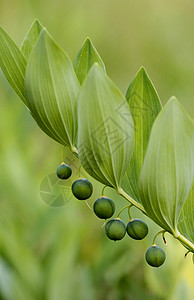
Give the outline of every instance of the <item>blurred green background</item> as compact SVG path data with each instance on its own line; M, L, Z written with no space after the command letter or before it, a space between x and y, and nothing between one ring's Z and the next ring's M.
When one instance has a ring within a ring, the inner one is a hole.
M0 240L0 299L11 300L125 300L135 299L178 300L187 300L194 299L194 269L190 255L184 260L185 249L171 237L167 235L168 245L165 249L167 256L166 262L160 269L153 269L146 264L144 257L147 248L151 246L152 238L159 228L139 213L135 208L132 212L133 216L141 216L150 225L150 234L144 241L138 242L125 237L122 241L115 243L106 238L102 227L103 222L97 219L85 204L73 199L60 208L53 208L45 204L39 193L40 184L46 175L54 173L60 162L61 146L42 133L31 117L23 104L9 86L2 73L0 73ZM107 0L74 0L70 1L60 0L16 0L0 0L0 23L19 45L35 17L47 28L54 38L74 60L85 38L90 37L105 63L108 74L124 93L139 67L143 65L153 81L163 103L171 96L175 94L194 119L194 66L194 39L193 35L194 21L194 2L190 0L155 1ZM106 194L115 200L118 211L126 202L107 187ZM75 179L78 175L78 162L68 151L63 154L67 161L72 161ZM101 193L101 185L93 181L95 193L89 201L90 205ZM123 212L123 218L127 223L127 215ZM165 248L159 238L157 243Z

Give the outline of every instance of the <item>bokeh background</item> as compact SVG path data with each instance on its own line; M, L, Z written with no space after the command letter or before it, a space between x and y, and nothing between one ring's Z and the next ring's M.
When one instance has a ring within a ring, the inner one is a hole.
M0 300L132 300L148 299L159 300L194 300L194 269L190 255L184 260L185 249L169 235L165 236L169 246L165 247L159 237L158 244L166 249L167 261L160 269L153 269L146 264L144 257L146 250L151 244L158 227L144 217L134 208L132 212L133 216L142 217L150 226L149 236L142 242L133 241L126 236L122 241L115 243L107 239L104 233L103 222L97 219L86 205L75 199L71 199L64 206L57 208L50 207L40 198L39 189L42 180L49 174L54 173L61 160L61 146L45 135L37 126L22 103L9 86L2 73L0 73ZM105 63L108 74L124 93L139 67L143 65L153 81L163 103L175 94L194 119L194 38L193 34L194 24L194 2L190 0L137 1L127 0L116 1L112 0L73 0L69 1L63 0L0 0L0 23L19 46L35 17L46 27L55 39L74 60L85 38L90 37ZM107 187L106 194L116 201L117 212L126 202ZM65 159L73 164L74 178L78 176L78 163L69 151L64 151ZM94 195L89 201L90 206L101 193L101 185L92 180L94 187ZM127 223L127 215L123 212L123 218Z

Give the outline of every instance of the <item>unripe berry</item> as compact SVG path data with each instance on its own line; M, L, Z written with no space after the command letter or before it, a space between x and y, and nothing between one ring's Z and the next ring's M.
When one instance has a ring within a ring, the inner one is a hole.
M134 239L139 240L143 239L148 233L148 227L146 223L143 220L139 219L134 219L130 221L129 222L127 225L127 232L130 237Z
M164 250L161 247L154 245L147 250L145 257L148 264L153 267L157 267L161 266L164 262L166 257Z
M63 179L67 179L71 176L72 172L72 171L71 167L65 164L66 163L61 163L61 164L57 169L56 173L58 177L58 178Z
M81 179L77 179L72 185L72 192L75 197L80 200L84 200L90 198L91 194L92 196L93 188L92 183L88 180L84 178L79 178Z
M116 240L120 240L125 236L126 232L126 226L124 222L120 219L118 218L114 218L107 222L107 223L105 227L105 232L109 239L116 241Z
M115 211L115 205L112 199L103 196L99 198L94 202L93 207L94 213L101 219L106 219L112 217Z

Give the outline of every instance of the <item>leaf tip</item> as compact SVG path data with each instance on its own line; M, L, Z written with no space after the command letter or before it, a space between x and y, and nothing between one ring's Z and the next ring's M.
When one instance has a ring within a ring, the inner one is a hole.
M39 20L36 18L35 20L34 18L33 24L40 24Z
M33 20L35 21L32 22L31 28L33 25L38 25L39 23L38 19L37 18Z
M94 47L90 38L88 37L86 37L83 43L78 55L87 49L94 48Z
M143 78L144 76L150 80L149 76L144 66L141 66L138 71L137 74L138 76L138 74L142 76Z
M91 51L92 48L94 50L95 49L93 44L90 38L88 37L86 37L86 38L81 49L83 50L87 49L87 51Z
M181 105L178 100L175 96L172 96L167 102L165 106L166 108L170 107L168 108L172 108L176 106L177 108L177 106L181 107Z
M98 72L103 73L101 68L98 62L95 62L91 68L90 72L88 73L100 73Z
M185 109L178 99L174 96L172 96L168 101L166 104L164 108L168 109L166 108L168 108L172 110L174 109L176 113L177 112L180 111L185 114L192 123L193 123L193 121L191 117L187 111Z
M145 66L141 66L138 70L134 78L136 80L145 80L143 79L150 81L151 83L151 81L147 72L144 67Z
M176 102L177 104L178 101L176 97L174 96L172 96L169 100L169 102Z
M92 44L91 39L88 37L86 37L84 44Z
M38 19L35 19L33 22L31 27L35 26L40 29L44 27L43 26Z
M142 66L140 67L138 72L142 72L142 73L147 71L145 70L144 66Z

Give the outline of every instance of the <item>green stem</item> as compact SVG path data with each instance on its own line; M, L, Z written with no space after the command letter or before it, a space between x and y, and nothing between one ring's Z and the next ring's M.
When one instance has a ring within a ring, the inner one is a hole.
M187 246L190 251L194 253L194 244L187 239L183 236L180 234L177 238L180 242Z
M189 249L185 254L185 259L190 252L191 254L191 251Z
M128 211L129 219L132 220L133 220L130 213L130 209L133 205L134 204L130 204L128 207Z
M118 219L119 217L123 210L124 211L127 207L128 209L130 205L126 205L128 206L123 207L119 212L117 216Z
M85 202L89 209L93 211L93 210L87 201L85 201Z
M116 189L119 195L120 195L133 205L140 210L141 210L146 216L147 214L145 210L141 204L137 202L132 198L121 188L118 188ZM187 247L190 251L194 253L194 244L184 237L181 234L177 236L173 236L176 238ZM71 150L76 157L78 157L78 150L74 147L72 147Z
M147 214L145 210L142 205L137 202L132 198L125 192L124 191L122 188L118 188L117 190L118 194L120 194L122 196L128 201L143 212L146 216ZM194 244L187 239L183 236L180 234L176 236L174 234L173 236L186 246L189 250L194 253Z
M137 202L126 193L122 188L118 188L117 190L118 194L119 194L123 197L129 202L135 206L135 207L139 209L146 215L147 215L146 211L145 210L141 204Z
M155 236L153 240L153 245L155 245L155 241L157 237L159 234L163 234L164 237L164 232L165 234L166 230L161 230L163 231L159 231Z
M103 228L106 224L108 222L107 218L103 224L102 224L101 228Z
M102 195L104 198L104 191L107 186L105 185L102 190Z

